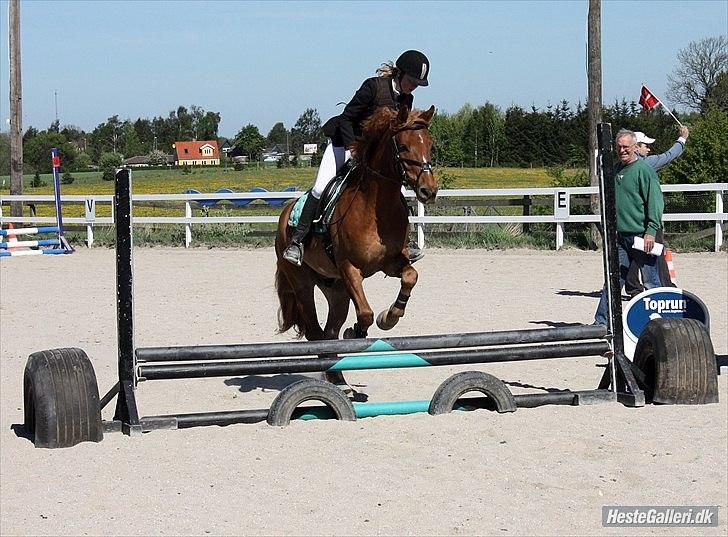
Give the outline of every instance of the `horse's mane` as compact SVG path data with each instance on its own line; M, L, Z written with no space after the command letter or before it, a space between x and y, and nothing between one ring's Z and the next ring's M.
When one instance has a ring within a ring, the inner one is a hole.
M376 109L372 115L362 123L362 135L354 144L355 150L359 158L365 159L373 155L380 143L384 135L389 131L392 121L397 115L397 111L389 107L384 106ZM402 127L409 127L419 118L422 111L414 109L409 113L407 121Z

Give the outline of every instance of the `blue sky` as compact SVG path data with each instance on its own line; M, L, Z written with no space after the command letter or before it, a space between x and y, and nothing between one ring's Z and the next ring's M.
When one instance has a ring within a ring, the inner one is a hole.
M512 104L541 107L564 100L587 102L586 66L587 1L377 2L107 1L21 0L21 38L24 127L47 128L55 117L55 91L61 124L72 124L89 131L115 113L125 118L165 116L179 105L194 105L221 113L220 135L233 136L244 124L255 123L264 135L279 120L289 129L308 106L317 109L323 121L340 110L336 103L346 101L379 64L410 48L423 50L431 60L430 86L416 91L415 104L423 109L434 103L440 111L455 112L466 102L476 106L489 101L504 109ZM728 28L728 1L602 1L602 58L604 103L610 104L617 98L637 99L643 81L664 101L667 76L675 68L677 52L693 40L725 34ZM0 0L0 114L3 131L8 129L8 0Z

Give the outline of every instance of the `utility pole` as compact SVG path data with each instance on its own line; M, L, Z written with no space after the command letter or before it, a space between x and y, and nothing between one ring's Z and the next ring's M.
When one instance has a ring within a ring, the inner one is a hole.
M589 164L590 186L599 186L599 181L597 165L597 124L602 121L602 81L601 58L601 0L589 0L588 17L588 40L587 63L588 89L588 117L589 139ZM598 226L592 225L591 230L592 242L598 247L601 243ZM600 214L599 197L595 195L591 197L591 210L593 214Z
M9 42L10 64L10 110L11 114L10 123L10 195L23 195L23 164L22 95L21 72L20 35L20 15L19 0L10 0L9 9ZM12 217L22 217L22 202L11 202L10 213Z

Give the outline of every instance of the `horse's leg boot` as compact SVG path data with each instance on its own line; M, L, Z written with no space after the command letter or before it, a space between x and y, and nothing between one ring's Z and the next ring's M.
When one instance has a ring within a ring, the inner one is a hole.
M301 266L304 252L303 243L309 231L318 208L319 201L310 192L305 202L290 244L283 253L283 258L295 265Z

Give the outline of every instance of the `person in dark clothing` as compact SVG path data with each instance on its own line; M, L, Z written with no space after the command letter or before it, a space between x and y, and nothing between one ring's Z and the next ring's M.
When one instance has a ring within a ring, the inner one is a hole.
M305 203L290 244L283 254L283 258L296 265L301 265L303 258L303 242L308 233L320 199L327 185L337 174L348 159L357 157L352 152L354 142L362 133L362 124L378 107L388 106L397 110L401 105L412 109L413 99L412 92L419 86L427 86L430 67L429 61L423 53L415 50L408 50L400 55L395 63L384 63L377 71L377 76L365 80L340 115L332 117L323 126L323 132L330 140L324 152L315 183ZM409 260L413 262L424 256L415 243L409 243Z

